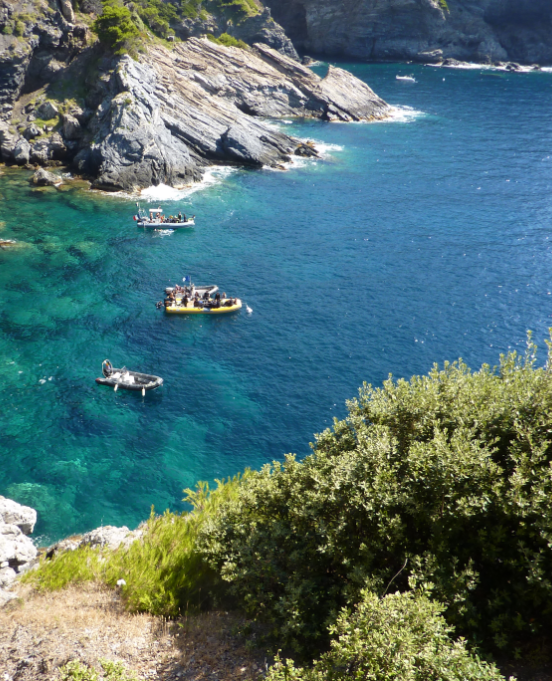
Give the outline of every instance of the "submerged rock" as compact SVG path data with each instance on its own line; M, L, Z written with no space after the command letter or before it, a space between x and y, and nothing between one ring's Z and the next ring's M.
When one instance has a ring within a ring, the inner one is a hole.
M62 183L62 178L55 174L47 171L43 168L39 168L33 175L31 179L32 183L38 186L55 186Z

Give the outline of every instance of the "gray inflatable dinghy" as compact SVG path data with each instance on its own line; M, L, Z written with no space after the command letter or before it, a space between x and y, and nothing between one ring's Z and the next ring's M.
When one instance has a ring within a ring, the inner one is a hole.
M141 391L143 396L147 390L151 390L160 387L163 383L163 379L157 376L128 370L124 367L120 369L114 368L109 360L105 360L102 364L102 371L103 377L96 378L97 384L107 385L113 387L115 391L119 388L134 391Z

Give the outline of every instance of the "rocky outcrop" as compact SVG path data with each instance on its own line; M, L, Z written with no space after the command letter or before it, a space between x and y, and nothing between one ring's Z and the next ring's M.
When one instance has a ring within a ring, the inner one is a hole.
M205 165L231 162L254 166L277 166L289 159L300 142L266 125L261 117L303 116L342 121L381 119L389 115L391 108L366 85L343 70L332 68L323 80L305 67L260 43L254 52L216 45L205 39L192 38L170 50L154 46L139 63L126 56L118 62L111 84L110 96L105 98L88 125L88 135L93 141L82 146L74 160L79 172L95 176L94 186L103 189L128 189L162 183L176 185L198 179Z
M250 45L257 43L262 43L289 57L298 61L299 57L292 42L286 34L283 28L272 18L270 8L266 7L257 14L247 17L238 23L234 23L222 16L218 17L210 15L195 19L187 18L174 26L175 31L177 36L185 40L191 37L202 37L209 33L217 37L225 33Z
M17 597L6 589L15 581L17 576L32 567L37 557L37 550L32 541L27 535L33 532L37 517L36 511L29 507L23 506L0 495L0 607Z
M374 60L412 60L434 63L446 58L478 62L513 61L528 64L535 63L552 64L552 3L548 0L339 0L267 0L274 18L282 25L297 48L310 53L346 56Z
M200 179L207 165L226 163L276 167L291 159L295 152L312 155L316 151L301 147L301 142L267 124L263 119L287 116L319 118L330 121L378 120L390 115L390 107L366 85L341 69L331 68L323 79L298 62L292 45L266 10L234 23L224 18L226 30L241 38L262 40L250 48L224 47L205 38L191 37L169 49L152 42L138 58L109 56L98 43L89 44L86 27L69 24L67 2L63 13L41 4L43 11L30 19L28 0L0 0L0 29L13 26L29 38L22 47L13 35L0 57L12 63L11 77L3 83L4 110L0 118L0 160L8 164L69 165L93 181L93 187L106 190L130 190L162 183L178 186Z
M45 554L46 558L51 558L60 553L77 549L86 546L96 549L102 549L115 550L120 548L127 549L133 542L142 537L143 531L140 526L137 530L131 531L128 527L102 526L83 535L74 536L60 541L52 545L46 549Z

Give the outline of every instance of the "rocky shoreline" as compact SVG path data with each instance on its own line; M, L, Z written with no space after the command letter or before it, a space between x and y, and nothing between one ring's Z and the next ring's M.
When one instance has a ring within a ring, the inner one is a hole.
M66 551L72 551L84 546L88 546L95 549L104 548L115 550L121 547L126 549L135 541L142 537L143 531L141 527L133 531L126 527L103 526L81 535L74 535L39 551L29 535L33 533L37 520L37 511L0 495L0 608L18 597L11 589L16 583L18 577L38 565L39 556L41 552L48 558Z
M236 164L254 167L279 167L294 155L315 156L316 150L266 124L265 118L306 117L330 121L380 120L388 117L392 109L361 81L342 69L331 68L323 79L297 61L296 54L284 40L275 40L274 27L266 40L280 46L280 52L264 42L245 49L220 45L205 38L193 37L167 46L155 41L135 59L127 55L109 57L84 25L70 23L71 12L56 12L42 0L43 14L29 18L27 0L19 0L17 16L26 16L19 29L28 40L22 42L14 36L0 33L0 62L9 74L0 84L0 161L25 167L64 165L92 181L92 187L104 190L133 190L162 183L177 186L200 180L206 167L218 164ZM250 19L257 27L252 36L263 36L263 26L271 21L268 13ZM4 19L0 11L0 29L15 17L13 6L2 0Z
M487 64L499 61L548 65L552 64L552 4L546 0L346 0L336 3L332 0L267 0L274 17L283 27L298 50L319 55L347 56L372 61L415 61L421 63L438 63L449 57L460 61Z

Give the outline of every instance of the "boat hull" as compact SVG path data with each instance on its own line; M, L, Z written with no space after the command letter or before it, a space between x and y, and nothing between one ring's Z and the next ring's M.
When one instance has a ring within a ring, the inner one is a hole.
M231 306L223 306L216 308L213 307L209 308L199 308L193 307L189 302L188 307L184 307L178 304L165 307L165 311L167 314L188 315L195 315L199 314L206 315L211 315L226 314L238 311L242 306L242 300L237 299L236 304Z
M148 221L137 221L136 223L138 227L150 229L174 229L187 228L195 226L195 219L191 219L184 222L171 222L163 221L165 222L156 221L152 222Z
M163 384L163 379L154 375L150 375L139 372L127 371L123 373L121 369L113 369L112 374L107 377L103 377L96 378L96 383L100 384L132 391L146 391L158 388ZM132 377L132 381L127 377Z

